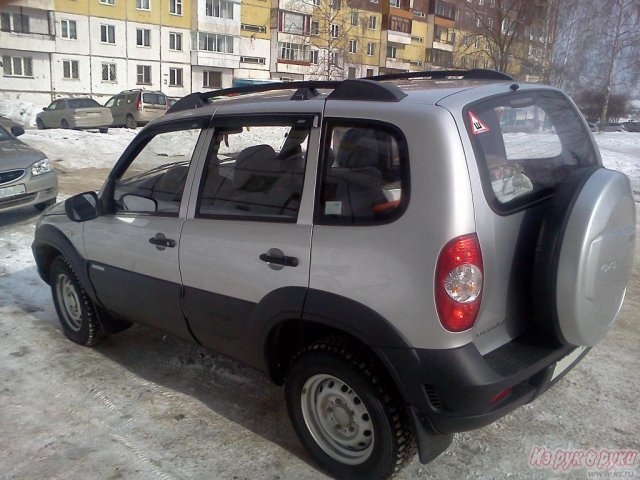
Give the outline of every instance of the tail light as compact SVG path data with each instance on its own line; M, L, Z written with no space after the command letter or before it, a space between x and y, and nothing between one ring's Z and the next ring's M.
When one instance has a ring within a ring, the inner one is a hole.
M135 106L135 107L138 111L142 111L142 107L141 96L139 96L136 101Z
M483 276L483 267L480 247L476 233L455 238L445 245L439 256L436 269L435 286L435 297L437 311L442 324L448 331L459 332L471 328L475 323L480 305L481 299Z

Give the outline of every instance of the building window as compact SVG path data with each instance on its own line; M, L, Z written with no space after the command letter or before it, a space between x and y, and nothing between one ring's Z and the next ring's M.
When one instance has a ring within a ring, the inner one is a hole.
M221 72L213 71L203 71L203 88L222 88L222 76Z
M330 0L331 6L332 9L339 10L341 7L341 1L339 0Z
M147 85L151 84L151 66L147 65L137 65L137 84L142 84Z
M295 43L283 42L278 42L278 47L279 59L287 60L291 61L308 62L309 60L309 46Z
M241 24L241 30L259 33L264 33L266 32L266 28L264 25L260 25L244 24L245 23Z
M400 4L401 4L400 0L390 0L390 5L391 7L400 8Z
M398 32L407 33L411 33L411 21L405 18L394 16L390 16L389 30Z
M183 69L181 68L170 68L169 71L169 86L183 86Z
M484 5L485 1L484 3L484 0L478 0L478 4L480 5Z
M368 28L372 30L375 30L377 27L377 17L375 16L370 16L368 22Z
M320 27L319 26L319 21L311 21L310 35L314 36L318 36Z
M78 61L70 60L63 60L63 78L68 79L79 79L79 65Z
M150 29L142 29L138 28L137 30L136 28L136 42L137 46L142 47L150 47Z
M452 19L456 18L456 9L455 5L451 4L438 0L436 0L435 7L435 15L445 18Z
M21 33L30 33L29 22L29 16L24 14L18 13L14 13L12 14L4 12L0 14L0 29L3 31L11 31Z
M477 49L481 48L481 38L479 37L477 37L474 44L474 47Z
M265 65L267 60L263 57L241 56L240 58L240 62L243 63L261 65Z
M216 17L216 18L233 19L233 6L234 6L233 2L226 0L206 0L205 12L207 16Z
M370 42L367 45L367 55L370 56L374 56L375 54L375 44Z
M492 8L496 6L496 0L490 0L490 5Z
M349 53L354 54L356 54L358 49L358 43L356 39L350 39L349 42Z
M310 55L310 63L316 65L320 64L319 63L319 50L311 50Z
M143 10L150 10L150 0L136 0L136 9Z
M476 27L478 28L482 27L482 20L481 16L477 16L476 19Z
M112 6L115 5L115 0L99 0L99 3L104 5L108 5Z
M492 17L489 17L487 20L488 24L488 28L491 29L493 28L493 24L494 22Z
M183 13L183 0L170 0L169 5L169 14L180 15L180 17Z
M370 0L370 3L376 3L377 5L378 1L379 0Z
M359 16L357 11L355 11L351 13L351 25L356 26L358 25Z
M117 79L116 74L116 64L112 63L102 63L101 68L102 66L102 82L116 82Z
M2 56L3 66L3 72L4 76L25 77L33 77L32 61L32 57L20 57Z
M330 34L331 38L339 38L340 34L340 26L336 24L331 24L330 27Z
M67 39L77 39L77 26L76 21L70 20L61 20L61 37Z
M329 55L329 59L330 65L339 66L340 66L340 57L339 52L330 52Z
M393 46L388 46L387 49L387 57L389 58L396 59L397 57L397 48Z
M304 15L280 10L278 20L278 31L291 34L306 35L309 31L311 19L309 15Z
M101 42L104 43L115 44L115 25L107 25L103 24L100 25L101 33Z
M233 37L229 36L202 32L198 32L198 46L199 50L209 51L223 53L233 53Z
M180 33L174 32L170 32L169 35L169 49L172 50L178 51L182 51L182 34Z

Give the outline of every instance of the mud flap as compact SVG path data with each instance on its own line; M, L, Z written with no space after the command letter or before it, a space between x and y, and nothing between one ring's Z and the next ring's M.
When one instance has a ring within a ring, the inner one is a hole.
M437 433L431 426L428 420L423 421L418 414L415 408L409 407L411 419L416 437L418 449L418 454L420 463L425 464L429 463L445 451L453 441L453 434L445 434Z

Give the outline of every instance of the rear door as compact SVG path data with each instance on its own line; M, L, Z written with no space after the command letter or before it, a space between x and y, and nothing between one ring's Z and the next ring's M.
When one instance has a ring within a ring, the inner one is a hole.
M128 151L126 160L121 159L103 191L107 212L84 224L85 251L89 262L89 274L100 301L106 309L117 315L152 326L184 338L191 338L181 309L181 282L178 260L180 238L187 201L183 202L183 192L190 181L189 168L192 158L196 158L204 141L208 117L163 126L147 131Z
M214 138L201 168L201 181L194 184L188 218L184 224L180 245L180 264L184 288L183 306L192 332L203 345L254 365L259 364L258 349L249 345L258 340L270 321L282 314L289 318L301 316L304 297L308 285L312 226L312 200L314 191L316 152L308 145L317 145L319 140L318 115L298 114L214 116Z

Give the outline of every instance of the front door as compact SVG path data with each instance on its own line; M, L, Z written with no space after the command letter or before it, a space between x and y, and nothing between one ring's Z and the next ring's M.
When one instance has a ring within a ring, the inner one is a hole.
M309 277L313 192L317 152L308 152L307 145L318 145L319 128L313 128L314 116L292 114L279 116L214 117L214 130L212 143L200 168L202 180L194 185L188 217L184 224L180 244L180 265L184 288L183 305L191 330L199 342L222 353L255 365L260 360L249 356L259 350L249 346L258 339L269 322L280 314L295 318L301 314Z
M131 159L117 165L102 195L110 195L108 212L85 224L84 231L86 254L89 261L89 273L99 300L106 309L117 315L158 328L184 338L191 338L181 309L181 280L178 265L178 254L186 204L183 197L191 161L198 153L207 119L159 127L162 131L150 131L137 141L142 148Z

